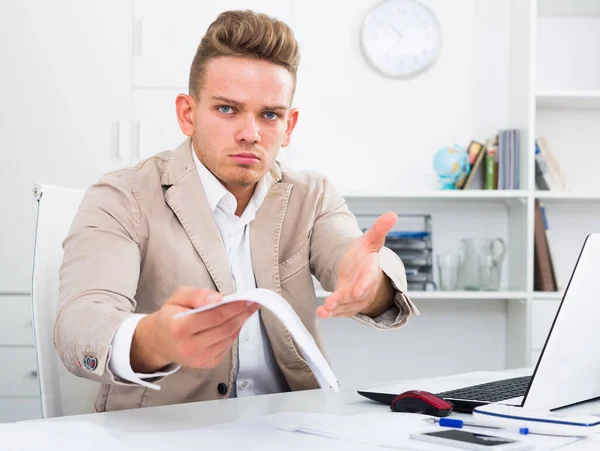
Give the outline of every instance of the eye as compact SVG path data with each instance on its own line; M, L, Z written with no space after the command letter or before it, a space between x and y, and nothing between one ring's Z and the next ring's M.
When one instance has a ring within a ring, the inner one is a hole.
M277 113L270 111L264 113L265 118L269 120L269 121L273 121L279 118L279 116Z
M228 115L232 114L233 113L233 109L229 106L219 106L218 109L221 113Z

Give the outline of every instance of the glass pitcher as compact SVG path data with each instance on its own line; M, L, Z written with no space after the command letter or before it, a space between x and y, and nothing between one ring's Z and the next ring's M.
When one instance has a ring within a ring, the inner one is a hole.
M486 291L499 290L501 275L501 267L506 251L506 247L504 242L500 237L494 238L466 238L461 240L462 266L462 283L465 290Z

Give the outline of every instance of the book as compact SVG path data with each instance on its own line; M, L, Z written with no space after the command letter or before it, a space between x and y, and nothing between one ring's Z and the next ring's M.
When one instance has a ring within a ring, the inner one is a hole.
M485 181L485 190L493 190L497 189L497 167L498 169L497 160L497 146L493 145L487 148L486 158L485 165L486 170Z
M536 198L534 210L534 289L537 291L557 291L557 287L555 282L554 271L550 255L546 232L546 228L540 203Z
M485 169L483 164L486 154L486 146L479 143L475 143L475 146L469 146L477 150L477 154L473 161L470 172L466 179L464 184L463 189L481 189L484 187L485 173Z
M483 144L476 141L471 141L467 149L467 153L469 161L469 172L465 176L460 178L455 184L455 189L465 189L466 187L467 181L471 181L473 178L472 176L477 158L483 148Z
M550 190L557 191L568 191L569 188L561 167L549 143L548 139L544 136L539 136L536 140L535 158L536 164L540 164L540 170L543 175L543 178Z
M550 265L552 271L552 275L554 283L556 290L561 291L563 287L558 278L558 277L554 262L555 262L555 254L553 251L553 249L550 231L546 209L543 202L539 201L542 218L545 230L545 234L548 250Z

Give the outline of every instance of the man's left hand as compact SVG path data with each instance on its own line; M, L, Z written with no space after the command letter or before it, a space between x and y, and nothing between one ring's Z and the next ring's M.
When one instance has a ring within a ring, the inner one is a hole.
M386 309L393 293L390 281L381 269L379 261L379 252L384 245L386 236L394 225L397 219L397 215L391 211L380 216L369 230L354 241L341 258L338 268L338 277L335 290L316 311L320 318L332 317L351 317L358 313L363 313L369 315L377 315Z

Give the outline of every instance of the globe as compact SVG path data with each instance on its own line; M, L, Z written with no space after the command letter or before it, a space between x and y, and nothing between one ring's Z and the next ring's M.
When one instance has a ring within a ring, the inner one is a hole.
M438 176L441 184L441 189L456 189L456 183L470 172L470 165L467 151L461 145L455 145L443 148L437 151L434 157L434 169Z

